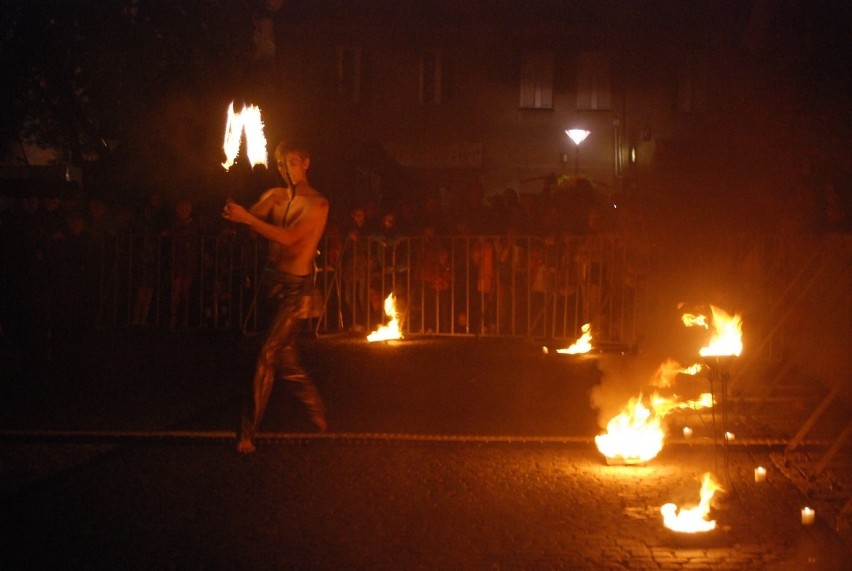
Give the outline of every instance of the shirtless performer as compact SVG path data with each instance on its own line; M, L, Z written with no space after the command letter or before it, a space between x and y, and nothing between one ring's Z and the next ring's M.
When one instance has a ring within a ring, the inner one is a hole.
M311 421L321 433L327 429L323 402L315 386L299 362L295 340L307 315L314 258L327 221L329 201L309 184L307 174L310 163L309 153L302 147L280 144L274 149L278 169L285 181L289 180L290 187L275 187L265 192L257 203L247 210L231 200L226 201L222 214L225 219L246 225L269 241L269 258L261 280L257 315L262 316L261 303L271 305L268 316L275 315L258 358L253 384L253 400L244 404L237 450L246 455L255 451L254 438L267 406L274 381L279 378L291 383L292 390L305 406Z

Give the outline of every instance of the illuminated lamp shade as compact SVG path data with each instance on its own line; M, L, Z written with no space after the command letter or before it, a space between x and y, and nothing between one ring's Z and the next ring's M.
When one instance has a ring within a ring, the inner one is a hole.
M565 131L571 140L578 146L587 138L591 131L580 129L571 129Z

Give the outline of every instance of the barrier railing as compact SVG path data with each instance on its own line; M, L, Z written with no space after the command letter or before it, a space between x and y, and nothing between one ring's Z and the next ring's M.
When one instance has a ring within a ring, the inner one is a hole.
M317 335L341 332L367 333L388 320L383 311L385 299L392 294L402 319L402 329L405 335L505 335L552 339L577 339L582 326L589 322L598 341L631 344L636 336L638 314L644 302L640 276L643 263L632 248L619 238L608 236L572 236L556 240L512 235L504 236L403 237L390 241L375 238L343 239L325 238L320 246L315 281L323 296L323 308L310 323ZM100 253L98 322L102 326L143 325L198 328L238 328L248 333L256 329L255 301L257 278L265 259L265 242L233 234L214 237L205 236L178 253L176 244L164 237L146 241L133 235L104 239Z

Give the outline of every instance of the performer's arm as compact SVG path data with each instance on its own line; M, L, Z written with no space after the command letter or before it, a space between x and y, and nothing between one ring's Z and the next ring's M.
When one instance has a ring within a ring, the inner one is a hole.
M248 209L249 212L260 219L265 220L274 206L290 200L290 196L289 189L285 187L276 187L267 190L255 204Z
M319 221L324 219L324 214L328 209L328 203L325 199L309 208L303 207L295 212L294 220L285 228L268 223L254 215L243 207L232 201L227 201L223 212L223 217L234 222L245 224L255 231L268 239L276 242L285 246L290 246L298 241L309 232Z

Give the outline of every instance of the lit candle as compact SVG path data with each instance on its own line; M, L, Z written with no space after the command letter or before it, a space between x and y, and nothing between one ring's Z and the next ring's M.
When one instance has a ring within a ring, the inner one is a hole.
M809 507L804 507L801 511L801 519L802 525L810 525L814 523L815 519L815 510Z
M685 439L687 439L691 438L693 434L693 430L689 427L684 427L683 430L683 435Z
M756 467L754 471L754 478L756 483L764 482L766 479L766 469L763 467Z

